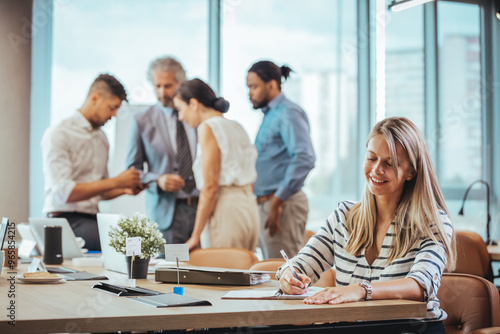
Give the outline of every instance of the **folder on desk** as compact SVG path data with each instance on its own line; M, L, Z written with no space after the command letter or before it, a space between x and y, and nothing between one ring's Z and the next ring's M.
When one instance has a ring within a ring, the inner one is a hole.
M128 299L146 304L157 308L166 307L174 307L197 306L213 306L209 301L172 293L167 293L158 295L143 297L126 297Z
M239 285L248 286L266 282L270 279L269 272L263 271L238 270L234 269L206 267L184 266L179 268L179 283L183 284L187 283L196 284L227 285ZM155 281L167 283L177 283L178 276L177 273L177 267L173 266L167 266L156 269L155 274Z
M119 296L149 296L163 294L160 292L148 289L137 287L129 287L116 285L103 282L99 282L99 284L93 285L92 288Z

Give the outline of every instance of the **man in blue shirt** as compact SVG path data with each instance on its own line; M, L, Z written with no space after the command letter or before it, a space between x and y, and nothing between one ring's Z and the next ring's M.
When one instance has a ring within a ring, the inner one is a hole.
M264 118L256 138L256 145L258 152L256 167L258 176L254 185L254 189L259 207L262 227L261 231L260 242L264 258L279 258L281 248L291 257L297 254L304 242L303 237L307 220L308 208L307 198L301 189L308 174L314 166L315 156L310 136L310 131L308 119L303 109L286 98L281 91L281 77L288 78L291 70L288 66L279 67L271 61L258 61L249 69L247 77L247 85L249 89L249 97L254 109L262 109Z

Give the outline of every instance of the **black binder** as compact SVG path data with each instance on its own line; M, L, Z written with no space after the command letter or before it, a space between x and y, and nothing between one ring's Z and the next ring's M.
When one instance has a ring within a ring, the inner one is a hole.
M148 289L137 287L130 287L115 285L103 282L99 282L99 284L92 286L92 288L119 296L150 296L162 294L164 293Z
M127 297L127 299L146 304L157 308L168 307L174 307L197 306L213 306L209 301L172 293L167 293L153 296L139 297Z
M179 284L199 284L222 285L230 285L249 286L268 281L270 278L269 272L265 271L235 270L234 269L205 267L179 267ZM177 267L173 266L166 267L162 267L155 270L155 281L166 283L177 283L178 276L177 273Z

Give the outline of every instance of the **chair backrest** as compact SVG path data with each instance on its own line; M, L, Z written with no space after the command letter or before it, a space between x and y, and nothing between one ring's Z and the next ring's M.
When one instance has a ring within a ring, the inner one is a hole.
M442 278L440 287L437 296L440 302L442 308L448 315L447 319L443 322L447 334L454 333L469 333L477 329L483 328L500 326L500 302L499 293L496 287L489 281L476 275L463 274L445 273Z
M307 243L307 242L311 237L315 235L315 232L314 232L310 230L305 230L304 233L304 242Z
M281 258L273 258L271 259L267 259L254 263L250 266L249 270L264 271L271 271L276 272L279 268L281 266L285 263L285 260ZM271 278L272 279L276 279L276 275L274 274L270 274Z
M189 254L190 258L188 265L211 267L239 269L247 269L250 265L258 260L256 256L249 250L237 248L206 248L204 249L196 249Z
M488 252L486 244L480 235L475 232L469 231L456 231L457 249L457 264L455 269L453 272L458 273L462 273L476 275L483 277L492 281L493 275L490 256Z
M314 286L323 287L335 287L336 285L336 273L334 268L330 268L330 269L324 272L320 275L320 279L314 284Z
M315 232L306 229L304 232L303 241L302 247L306 245L310 238L315 235Z

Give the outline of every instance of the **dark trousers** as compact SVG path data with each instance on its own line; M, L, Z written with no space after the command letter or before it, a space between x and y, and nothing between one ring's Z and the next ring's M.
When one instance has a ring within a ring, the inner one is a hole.
M84 249L85 248L91 251L101 251L100 241L99 236L96 215L74 212L62 212L55 215L51 215L50 217L66 218L67 219L75 234L75 236L83 238L85 241Z
M185 243L190 237L193 231L196 214L197 206L197 200L196 203L191 204L183 203L176 203L173 220L172 219L172 223L168 229L162 230L163 236L168 244L174 244Z

